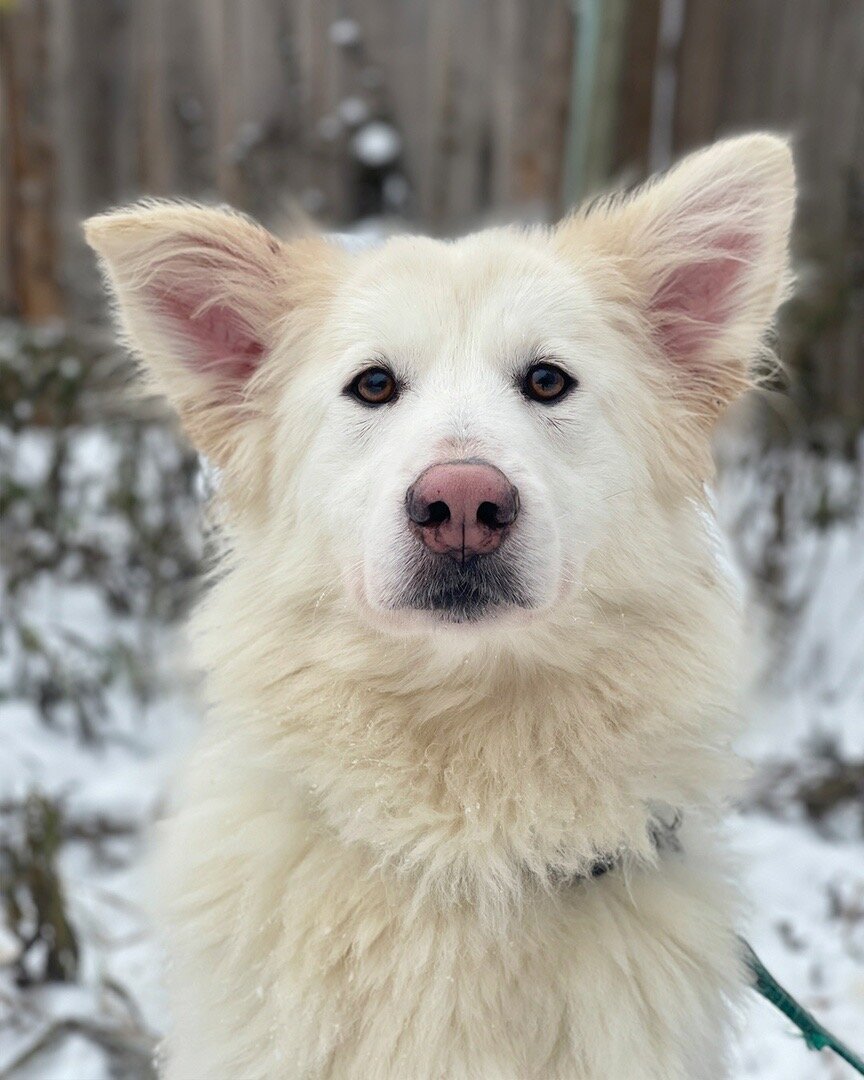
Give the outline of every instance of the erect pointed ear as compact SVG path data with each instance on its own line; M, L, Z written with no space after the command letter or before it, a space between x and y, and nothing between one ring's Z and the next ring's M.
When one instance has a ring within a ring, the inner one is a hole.
M324 289L337 249L321 237L311 236L285 244L243 215L233 211L174 202L145 202L88 219L84 227L87 241L97 253L115 300L121 331L148 371L153 388L169 397L195 445L222 464L243 422L256 414L255 379L279 338L280 326L292 310Z
M691 409L708 421L752 382L752 365L765 348L764 336L790 284L788 245L795 200L794 166L787 141L771 135L758 134L730 139L688 157L666 175L645 185L628 198L603 201L559 226L560 239L575 255L576 245L590 257L612 258L623 279L627 302L636 303L663 358L675 373L680 395L687 395Z

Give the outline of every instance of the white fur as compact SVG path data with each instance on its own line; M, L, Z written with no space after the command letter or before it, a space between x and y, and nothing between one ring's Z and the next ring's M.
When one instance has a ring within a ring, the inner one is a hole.
M625 201L605 203L548 231L492 230L451 244L407 236L352 254L314 236L282 244L239 215L180 204L149 204L92 220L87 235L103 258L126 335L197 441L223 468L224 571L197 615L199 656L210 677L212 709L162 839L159 862L174 1014L165 1074L173 1080L294 1077L428 1080L716 1080L723 1076L731 1006L743 982L733 937L738 903L713 832L735 765L727 746L735 710L739 616L732 588L715 562L705 505L711 423L745 385L784 286L794 186L788 147L769 135L720 143ZM508 473L523 501L510 549L533 604L461 626L393 606L411 541L404 519L405 488L432 462L481 456ZM579 378L579 388L552 408L525 400L513 378L536 355L548 356ZM407 386L394 405L367 410L341 392L354 373L384 357ZM654 851L648 828L673 808L683 811L682 852ZM621 866L597 880L577 880L599 855L621 851ZM242 382L229 361L248 346L261 365Z

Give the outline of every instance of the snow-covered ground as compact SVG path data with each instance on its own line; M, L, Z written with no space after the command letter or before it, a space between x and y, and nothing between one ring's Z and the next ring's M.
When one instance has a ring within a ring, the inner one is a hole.
M735 842L743 861L754 913L747 935L768 968L812 1013L861 1054L864 1050L864 460L864 442L859 442L858 461L842 461L799 450L734 456L723 470L718 492L719 516L730 537L750 595L758 657L750 674L746 731L740 742L741 751L755 766L745 802L732 821ZM734 1074L737 1080L841 1080L855 1074L828 1051L809 1053L786 1021L755 995L748 1011Z
M138 909L145 883L143 830L157 813L171 769L194 729L193 685L184 663L180 626L205 549L198 511L202 486L194 458L178 444L165 420L120 403L111 354L84 363L80 349L59 331L34 335L0 327L0 456L4 591L0 665L3 753L0 762L0 1076L24 1080L135 1080L153 1075L152 1053L164 1020L159 989L159 959ZM864 1048L864 463L787 450L765 453L727 441L717 505L752 602L754 638L768 642L747 674L749 727L740 748L755 764L753 780L731 826L756 908L747 935L770 969L842 1038ZM734 1080L841 1080L852 1071L826 1053L809 1053L784 1019L754 994L745 1018ZM45 980L47 970L67 980Z

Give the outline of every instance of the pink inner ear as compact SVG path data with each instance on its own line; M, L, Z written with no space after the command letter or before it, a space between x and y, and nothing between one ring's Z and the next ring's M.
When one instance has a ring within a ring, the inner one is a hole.
M753 253L753 238L743 233L729 235L715 241L715 250L702 261L678 264L666 277L651 303L662 345L670 358L687 366L694 364L700 351L734 319L739 287Z
M224 304L216 304L203 308L205 298L186 289L179 289L171 293L161 291L153 293L157 309L176 323L177 330L192 347L183 357L188 366L199 372L215 375L230 383L242 384L258 369L265 347L252 333L237 311Z

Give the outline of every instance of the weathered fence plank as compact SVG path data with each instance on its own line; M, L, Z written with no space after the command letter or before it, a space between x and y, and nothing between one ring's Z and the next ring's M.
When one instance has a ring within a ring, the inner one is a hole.
M49 108L50 95L43 92L49 80L49 34L47 0L27 0L13 16L10 11L0 12L0 83L5 121L2 141L3 163L2 210L3 280L14 306L25 318L40 320L58 315L63 308L57 273L57 239L54 227L57 181Z

